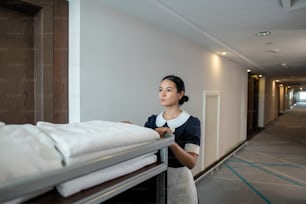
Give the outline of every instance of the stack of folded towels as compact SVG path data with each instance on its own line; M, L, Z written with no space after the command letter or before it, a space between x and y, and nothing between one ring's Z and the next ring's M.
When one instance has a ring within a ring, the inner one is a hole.
M126 123L106 121L89 121L85 122L66 124L55 124L44 122L38 122L37 127L52 139L56 147L63 157L64 165L70 165L81 162L104 157L113 153L119 152L158 140L160 138L157 132L149 128ZM62 196L67 197L80 191L99 184L132 172L157 161L157 156L153 153L141 156L118 164L63 183L56 187L58 191Z
M116 152L118 152L157 140L160 138L157 132L151 129L136 125L118 122L96 120L94 121L90 121L66 124L56 124L45 122L38 122L36 126L54 141L56 147L62 155L64 160L64 164L67 165L98 158Z

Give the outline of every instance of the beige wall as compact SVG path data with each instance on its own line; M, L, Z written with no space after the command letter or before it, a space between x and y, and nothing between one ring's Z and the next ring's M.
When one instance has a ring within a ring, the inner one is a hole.
M265 103L264 116L265 126L277 118L278 118L278 114L279 98L279 88L276 83L274 79L267 77L266 76L265 91Z

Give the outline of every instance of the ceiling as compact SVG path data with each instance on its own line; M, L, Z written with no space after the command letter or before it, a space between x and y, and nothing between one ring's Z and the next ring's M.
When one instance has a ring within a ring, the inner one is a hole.
M266 75L278 80L287 85L294 85L303 86L306 90L306 0L187 0L128 0L124 1L120 0L96 0L104 5L109 6L127 13L148 22L169 30L177 35L187 38L201 45L212 52L221 55L222 51L227 53L224 57L241 65L247 69L251 69L251 73ZM260 37L255 34L264 31L270 31L269 35Z

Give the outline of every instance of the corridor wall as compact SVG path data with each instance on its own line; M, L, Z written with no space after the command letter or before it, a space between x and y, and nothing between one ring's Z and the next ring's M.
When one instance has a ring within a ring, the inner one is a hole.
M265 126L277 119L279 114L280 98L279 87L275 79L268 76L267 76L265 80L266 80L265 85L265 99L264 118L265 123L264 121Z
M130 16L118 10L110 8L99 2L92 0L81 1L74 0L69 2L70 24L70 45L69 90L70 94L69 105L69 121L82 121L98 119L116 121L129 120L136 124L143 125L150 114L158 114L162 109L159 103L158 94L159 83L162 77L169 74L174 74L183 78L186 86L186 93L190 98L189 102L183 105L182 109L199 118L202 123L202 139L204 138L205 126L203 119L203 91L217 91L220 95L220 110L218 154L220 158L246 139L247 72L244 68L230 61L211 52L192 41L157 25L136 17ZM198 164L193 171L194 175L204 170L202 164L206 151L202 142L202 155L200 155Z

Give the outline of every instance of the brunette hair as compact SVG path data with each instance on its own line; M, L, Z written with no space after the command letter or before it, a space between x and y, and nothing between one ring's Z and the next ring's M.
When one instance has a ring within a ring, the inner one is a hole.
M180 77L173 75L167 75L169 76L165 76L161 81L168 80L173 81L176 86L178 94L179 93L182 91L184 91L185 94L185 86L184 82ZM182 98L179 101L179 105L182 105L189 100L189 97L184 94Z

